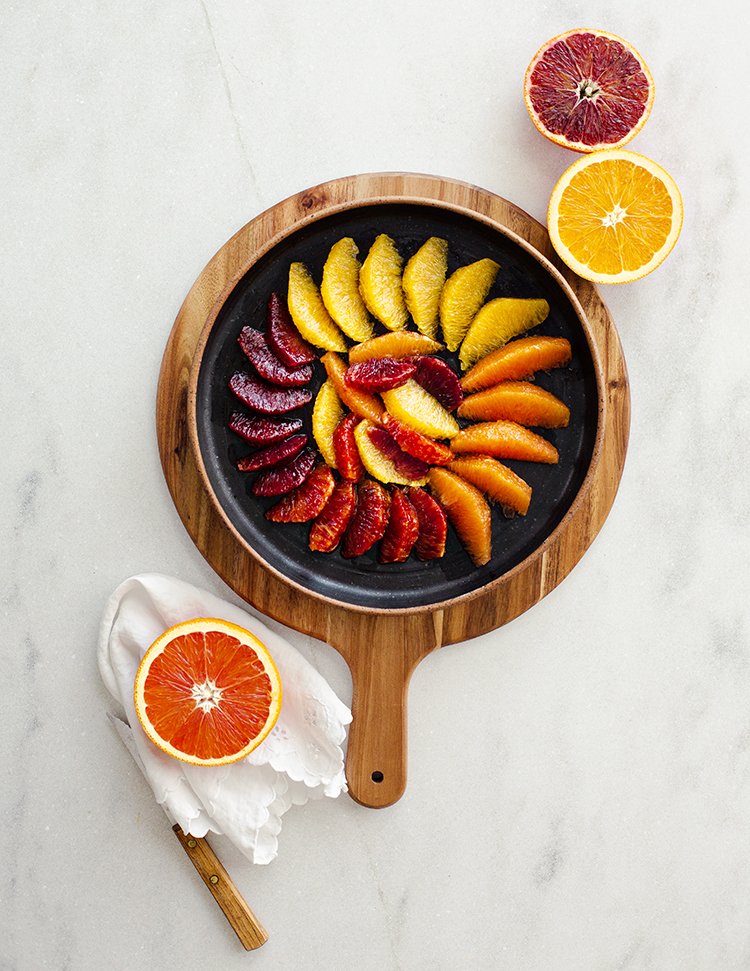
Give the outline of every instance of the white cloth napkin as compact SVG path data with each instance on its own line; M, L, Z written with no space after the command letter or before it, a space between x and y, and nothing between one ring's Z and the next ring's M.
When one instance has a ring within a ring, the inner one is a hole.
M346 790L342 747L351 714L316 669L287 642L243 609L179 580L155 574L145 574L125 580L110 597L103 614L98 641L98 665L105 685L125 710L157 801L166 805L185 833L201 838L209 831L227 836L252 862L266 864L276 858L282 815L292 806L325 796L335 797ZM134 709L133 692L136 673L143 654L163 631L180 622L200 617L216 617L232 622L255 634L267 647L275 661L282 680L282 709L273 730L258 748L238 762L219 767L192 766L163 753L143 732Z

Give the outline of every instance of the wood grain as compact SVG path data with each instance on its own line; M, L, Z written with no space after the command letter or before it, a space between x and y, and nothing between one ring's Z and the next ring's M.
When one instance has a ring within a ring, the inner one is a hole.
M353 679L353 717L347 751L347 779L352 798L368 807L386 807L399 799L405 789L407 756L406 705L409 680L418 662L436 648L475 637L506 624L538 602L568 575L597 535L611 507L622 475L629 433L630 401L627 373L617 332L596 287L573 274L559 261L541 224L503 198L466 183L407 173L381 173L340 179L300 192L256 217L229 240L203 270L188 294L173 327L164 353L158 386L156 416L160 456L166 481L179 515L196 546L216 572L241 597L267 616L328 643L346 659ZM599 460L563 523L537 553L488 589L438 608L411 612L361 610L330 603L290 585L262 566L237 540L214 509L200 479L188 438L187 403L191 363L204 327L216 303L253 262L293 228L337 210L381 202L413 202L454 208L512 233L530 245L562 275L582 305L600 361L605 400L602 415Z

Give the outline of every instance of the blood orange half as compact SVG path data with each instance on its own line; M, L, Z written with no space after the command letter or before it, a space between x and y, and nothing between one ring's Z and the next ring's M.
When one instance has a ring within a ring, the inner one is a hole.
M526 72L524 90L526 104L534 123L541 133L561 146L584 153L602 149L620 147L632 139L643 126L652 108L654 96L653 78L639 53L625 40L603 30L578 29L566 32L546 43L533 58Z
M200 618L179 624L165 631L146 652L136 674L134 696L137 715L146 734L161 749L182 761L205 766L223 765L240 759L256 748L269 734L280 713L282 690L278 670L264 645L253 635L237 625L215 618Z

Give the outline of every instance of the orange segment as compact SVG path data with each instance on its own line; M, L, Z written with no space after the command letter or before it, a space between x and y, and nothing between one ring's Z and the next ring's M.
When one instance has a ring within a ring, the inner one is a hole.
M490 456L482 455L465 455L455 458L448 467L451 471L470 482L491 499L510 509L523 515L528 511L532 490L524 480L509 468Z
M390 330L395 331L405 327L408 319L408 314L401 283L403 259L399 253L392 238L386 234L381 234L376 237L360 270L359 283L361 295L368 310Z
M499 421L478 423L461 430L451 441L451 447L454 453L475 453L486 454L497 458L514 459L552 464L558 463L558 453L556 448L544 438L521 425L512 421L501 420Z
M429 476L429 486L444 509L462 544L476 566L485 565L491 558L491 513L489 505L480 491L472 484L444 468L431 468Z
M402 330L381 335L351 347L348 360L352 364L375 358L392 357L398 359L414 356L434 354L444 349L444 345L431 337L411 331Z
M599 283L619 284L639 279L659 266L673 248L681 230L683 211L681 196L674 181L665 170L646 157L618 149L585 155L562 175L552 194L548 209L548 227L551 241L560 258L581 277Z
M345 376L347 365L337 353L327 352L321 359L330 381L342 402L353 412L361 418L368 418L377 424L382 424L384 409L382 403L375 395L354 388L346 383Z
M325 350L345 352L348 346L342 332L330 316L324 304L319 291L306 266L300 262L295 262L290 265L289 273L287 303L289 312L298 331L304 339L315 346Z
M328 379L320 387L313 406L312 419L312 430L314 439L323 458L329 467L336 468L336 463L333 445L333 433L344 415L344 408L333 383Z
M458 432L459 426L454 416L443 407L438 401L411 378L402 385L394 389L383 392L381 396L388 413L411 428L430 438L442 439L451 438Z
M462 370L466 370L482 357L503 345L513 338L519 336L545 320L549 312L549 303L543 299L496 298L485 304L478 312L472 321L460 348L459 358Z
M397 470L392 460L387 457L374 445L369 436L369 431L376 426L365 418L364 420L360 421L354 430L354 436L362 463L369 474L374 478L385 484L408 485L426 485L426 478L415 480L407 478Z
M354 240L347 237L339 240L332 246L324 266L320 291L323 302L331 317L344 333L354 341L364 341L373 335L373 326L370 316L359 291L359 278L361 263L357 258L358 248Z
M267 737L279 715L282 695L281 681L274 662L264 645L248 631L220 619L201 618L176 625L162 634L144 655L135 678L134 698L137 715L146 734L156 745L175 758L197 765L223 765L238 760L252 751Z
M451 352L457 350L466 333L473 318L484 302L497 276L500 266L494 261L487 258L459 268L452 273L442 289L439 301L439 313L444 341Z
M547 370L567 364L571 358L571 347L568 339L539 336L531 336L517 339L492 352L477 362L461 380L461 387L465 393L474 392L507 380L515 380L529 377L539 370Z
M461 417L477 420L490 421L501 419L511 420L527 426L537 426L547 428L559 428L568 426L570 414L569 408L553 394L534 384L523 381L508 381L468 396L457 409L457 414Z
M438 237L430 237L408 261L403 273L402 284L407 307L420 333L432 338L437 334L439 315L439 298L446 278L448 244L446 240Z

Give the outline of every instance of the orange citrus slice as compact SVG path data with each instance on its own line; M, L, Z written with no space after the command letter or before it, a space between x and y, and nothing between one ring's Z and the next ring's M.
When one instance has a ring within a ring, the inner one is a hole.
M443 468L433 467L429 475L429 486L444 509L466 551L476 566L485 565L491 558L491 513L489 505L480 490L459 476Z
M539 370L547 370L567 364L571 358L571 345L567 339L544 336L529 336L515 340L490 353L475 364L460 381L461 389L467 393L476 391L489 387L502 381L527 378Z
M568 426L570 415L569 407L551 393L534 383L523 381L507 381L475 393L464 398L456 413L459 417L481 421L510 420L526 426L535 426L547 428L559 428Z
M556 144L583 153L608 148L621 147L636 135L644 125L653 105L655 84L646 64L636 50L626 41L605 30L570 30L554 38L542 46L530 63L525 76L524 93L527 108L537 129Z
M343 334L326 309L318 288L314 282L307 267L302 262L295 262L290 265L288 284L288 310L297 329L304 339L315 346L324 350L346 352L347 344Z
M320 291L325 306L333 320L345 334L353 340L360 342L370 338L373 333L373 325L368 311L359 292L359 278L361 263L357 258L358 247L352 238L346 237L336 242L332 247L324 266Z
M641 278L658 267L674 247L682 227L683 209L680 193L673 179L664 169L648 158L622 149L591 153L580 159L563 174L552 193L548 209L548 228L551 241L560 258L581 277L597 283L621 284Z
M352 364L375 358L390 357L401 359L405 357L434 354L444 349L444 345L438 341L425 335L411 331L401 330L374 337L362 343L352 346L349 353L349 363Z
M392 460L373 444L369 435L370 430L378 427L367 419L362 419L354 430L354 436L362 463L367 472L374 478L385 484L408 485L422 485L426 484L427 479L414 480L406 477L397 470Z
M403 329L409 318L401 283L403 259L398 251L392 238L386 234L380 234L376 238L369 251L360 271L359 284L361 295L369 311L391 331Z
M333 444L333 433L344 416L344 407L332 382L328 378L321 386L316 396L312 413L312 427L313 437L323 458L329 467L336 468L336 462Z
M451 441L451 449L457 453L478 453L497 458L514 459L551 464L559 462L557 448L541 436L516 422L509 420L496 420L471 425L461 430Z
M360 390L349 384L346 380L347 363L335 352L327 352L320 359L326 370L328 378L344 405L361 418L368 418L377 424L382 423L384 412L383 405L377 396L366 391Z
M455 270L447 280L441 292L439 300L439 313L444 341L451 352L457 350L466 333L473 318L484 302L499 272L499 264L489 258L485 258Z
M523 515L527 514L532 491L531 487L519 476L509 468L491 456L476 454L468 454L455 458L448 468L452 472L471 483L491 499L510 509Z
M408 261L403 271L402 285L407 307L420 333L432 338L437 334L439 314L439 299L446 277L448 244L446 240L438 237L430 237Z
M281 709L282 689L279 673L266 647L251 633L234 624L216 618L200 618L179 624L165 631L150 647L140 663L135 681L134 698L137 715L146 734L158 747L181 761L207 766L223 765L238 760L257 748L273 728Z
M463 371L467 370L481 358L545 320L549 312L549 305L546 300L533 298L510 298L500 297L486 303L478 312L472 321L460 347L459 360Z
M451 438L459 432L459 426L454 416L411 377L405 384L382 393L381 397L389 414L411 428L430 438L442 439Z

